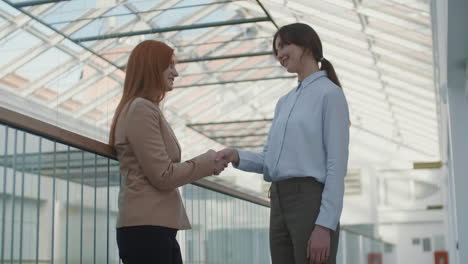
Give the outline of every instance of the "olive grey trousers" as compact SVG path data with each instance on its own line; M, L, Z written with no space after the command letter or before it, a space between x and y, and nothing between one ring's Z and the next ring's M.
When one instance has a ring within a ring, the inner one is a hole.
M294 178L272 183L270 191L271 204L270 221L270 248L272 260L272 264L309 264L307 257L307 247L309 238L315 226L315 222L318 216L320 209L322 192L324 185L310 176L305 178ZM336 231L331 231L330 256L326 264L335 264L339 239L339 224Z

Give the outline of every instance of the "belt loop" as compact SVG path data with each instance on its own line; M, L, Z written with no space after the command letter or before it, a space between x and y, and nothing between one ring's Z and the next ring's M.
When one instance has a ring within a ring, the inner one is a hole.
M271 198L271 191L273 183L272 183L269 188L268 193L268 198Z

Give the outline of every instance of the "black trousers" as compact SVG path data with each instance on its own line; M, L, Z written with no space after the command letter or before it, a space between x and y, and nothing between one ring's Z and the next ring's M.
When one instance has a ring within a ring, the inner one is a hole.
M321 200L324 185L313 178L308 177L306 178L294 178L272 183L271 188L270 232L270 248L272 260L272 264L308 264L307 253L307 246L309 238L315 226L315 222L318 216L320 210ZM335 264L339 239L339 225L335 231L331 231L330 254L327 264Z
M117 242L119 250L119 255L124 264L183 264L179 245L176 239L177 230L165 227L155 226L132 226L130 227L125 227L117 228Z

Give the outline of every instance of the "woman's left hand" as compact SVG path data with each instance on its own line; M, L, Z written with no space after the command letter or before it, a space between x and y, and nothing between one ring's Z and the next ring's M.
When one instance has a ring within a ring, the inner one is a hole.
M313 231L310 236L307 247L307 256L310 264L319 264L324 263L328 260L330 251L330 229L324 227L319 225L316 225Z

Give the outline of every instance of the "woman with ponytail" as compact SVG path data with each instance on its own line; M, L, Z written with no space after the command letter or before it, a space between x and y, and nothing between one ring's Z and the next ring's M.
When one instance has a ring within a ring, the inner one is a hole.
M278 101L268 138L263 152L252 152L227 148L217 153L217 159L223 159L241 170L263 174L266 181L272 182L270 190L271 205L270 220L270 249L273 264L297 264L336 263L339 234L339 221L342 209L344 192L344 180L347 170L350 120L347 103L333 66L324 56L320 39L316 32L307 24L295 23L280 28L273 38L273 52L280 63L287 71L298 75L298 85Z

